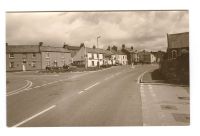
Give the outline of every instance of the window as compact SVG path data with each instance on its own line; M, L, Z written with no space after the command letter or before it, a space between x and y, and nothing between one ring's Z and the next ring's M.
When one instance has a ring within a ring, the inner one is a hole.
M14 58L14 53L10 53L9 56L9 58Z
M27 56L24 52L22 55L22 58L27 58Z
M50 66L50 61L46 61L46 66Z
M10 68L14 68L14 62L10 62L9 66Z
M32 56L34 59L36 57L36 53L33 53Z
M46 58L49 58L50 55L48 51L46 54Z
M94 54L92 52L92 59L94 59Z
M176 59L177 57L177 52L178 51L174 50L172 52L172 59Z
M57 67L58 65L57 60L54 60L54 67Z
M36 62L34 60L32 63L32 67L36 67Z

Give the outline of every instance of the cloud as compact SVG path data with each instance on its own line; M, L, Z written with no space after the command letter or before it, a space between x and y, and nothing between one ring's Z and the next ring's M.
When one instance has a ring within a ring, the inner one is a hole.
M6 13L6 41L10 44L38 44L41 40L45 45L56 46L62 46L64 42L73 45L79 46L83 42L89 47L97 44L96 37L100 35L101 37L99 40L99 46L105 48L109 45L115 45L121 47L122 44L126 44L126 46L133 46L137 49L158 50L165 50L167 46L166 35L168 33L178 33L182 32L189 31L189 18L188 11L129 11L124 12L41 12L13 13Z

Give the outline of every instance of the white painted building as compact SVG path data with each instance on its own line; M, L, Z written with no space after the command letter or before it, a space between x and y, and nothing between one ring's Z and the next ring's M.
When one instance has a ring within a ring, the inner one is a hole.
M96 67L104 65L112 65L113 60L112 62L111 58L112 60L111 54L112 56L112 52L105 50L97 48L94 48L82 47L73 58L74 63L78 65L86 65L88 67Z
M115 62L113 63L123 65L127 65L128 60L127 59L127 55L121 51L117 51L111 50L112 54L113 53L112 57L114 61L115 59Z
M156 61L156 56L155 55L151 53L150 55L151 59L150 58L151 63L155 63Z

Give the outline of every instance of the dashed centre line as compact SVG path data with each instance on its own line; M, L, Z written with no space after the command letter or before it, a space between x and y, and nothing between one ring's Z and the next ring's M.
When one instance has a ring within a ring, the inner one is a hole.
M96 82L96 83L84 89L84 91L81 91L77 93L79 94L84 93L86 91L96 86L102 82ZM122 73L123 72L120 72L116 73L110 76L105 78L104 80L108 80Z
M78 94L80 94L84 92L85 91L82 91L78 92Z
M86 91L90 89L99 84L100 84L100 82L96 82L96 83L92 85L85 89L84 90Z

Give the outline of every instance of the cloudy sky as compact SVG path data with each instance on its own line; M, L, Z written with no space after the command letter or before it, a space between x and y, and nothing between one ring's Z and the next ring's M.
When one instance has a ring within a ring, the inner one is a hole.
M124 44L128 47L132 46L136 49L157 50L165 50L167 46L166 35L168 33L177 33L189 31L189 18L188 11L131 11L127 12L38 12L16 13L6 13L6 41L10 44L37 44L41 41L44 42L44 45L53 46L62 46L64 42L70 45L79 46L83 41L87 47L91 47L97 44L96 37L101 36L99 40L99 47L103 48L107 48L108 44L109 46L115 45L121 48L121 45Z

